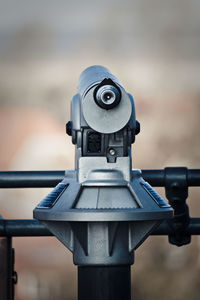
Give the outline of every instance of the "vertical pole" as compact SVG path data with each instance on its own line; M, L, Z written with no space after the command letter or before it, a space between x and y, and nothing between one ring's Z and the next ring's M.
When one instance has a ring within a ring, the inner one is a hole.
M5 300L13 300L14 298L14 278L15 274L13 269L14 265L14 251L12 248L12 238L10 237L0 237L0 299Z
M125 266L78 266L78 300L131 300L131 283L130 268L130 264Z

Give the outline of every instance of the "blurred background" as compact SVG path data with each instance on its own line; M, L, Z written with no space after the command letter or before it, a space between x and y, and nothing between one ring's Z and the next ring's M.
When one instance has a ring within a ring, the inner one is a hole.
M111 70L129 92L134 94L137 118L141 124L141 131L133 148L133 168L162 168L166 166L186 166L190 168L200 168L199 136L200 108L200 2L196 0L170 0L166 1L154 0L105 0L97 1L93 0L77 1L59 0L55 1L47 0L0 0L0 137L1 141L0 156L0 170L61 170L74 168L74 148L71 144L71 140L65 133L65 123L70 119L70 100L75 93L79 74L87 67L94 64L104 65ZM199 299L200 291L200 237L193 237L190 245L179 248L168 244L167 237L150 237L136 252L135 263L132 269L132 287L134 300L153 299L169 299L174 300ZM16 288L16 300L45 300L76 299L76 268L72 262L72 255L62 244L52 237L35 238L14 238L14 245L16 253L16 268L19 278ZM49 192L48 188L47 189L0 190L0 213L5 218L32 218L32 211L36 204ZM191 188L188 201L191 217L200 217L199 197L200 192L199 188Z

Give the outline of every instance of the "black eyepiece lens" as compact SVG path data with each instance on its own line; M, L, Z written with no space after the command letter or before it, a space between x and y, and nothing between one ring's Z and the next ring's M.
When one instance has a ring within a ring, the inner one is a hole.
M121 99L121 95L119 90L116 86L110 85L102 85L104 86L100 86L96 91L95 96L95 100L98 105L102 108L106 109L110 109L116 107L119 103Z

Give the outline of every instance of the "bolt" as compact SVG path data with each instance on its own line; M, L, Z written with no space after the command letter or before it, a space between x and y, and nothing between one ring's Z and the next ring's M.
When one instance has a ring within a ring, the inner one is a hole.
M109 151L110 155L114 156L116 153L116 152L112 147Z

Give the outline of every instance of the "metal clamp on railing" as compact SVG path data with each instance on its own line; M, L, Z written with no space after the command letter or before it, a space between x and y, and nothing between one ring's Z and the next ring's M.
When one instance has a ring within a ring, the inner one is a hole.
M186 200L188 196L188 186L187 177L188 169L185 167L166 167L165 170L165 190L166 196L174 210L174 218L167 221L174 233L169 235L169 242L174 245L179 246L185 245L190 243L191 239L190 235L186 233L190 220L188 207L186 203Z

